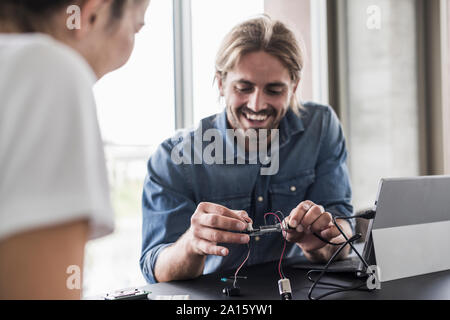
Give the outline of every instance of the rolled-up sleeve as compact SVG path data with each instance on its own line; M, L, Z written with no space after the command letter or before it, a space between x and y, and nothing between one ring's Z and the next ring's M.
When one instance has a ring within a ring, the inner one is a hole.
M142 251L140 261L141 270L147 282L152 283L157 283L154 274L154 267L160 252L178 240L178 238L190 227L190 219L195 210L196 206L193 200L193 194L188 173L185 164L176 165L171 159L171 153L174 146L170 139L167 141L160 145L156 152L150 158L148 164L148 173L144 183L142 203L143 218L142 225Z
M351 203L352 194L350 181L347 164L346 165L347 155L346 144L342 128L338 119L334 111L329 106L325 112L322 122L323 133L320 145L320 149L315 170L316 176L315 181L309 190L309 198L310 200L323 206L325 210L335 216L351 216L353 213L353 207ZM350 220L349 221L354 233L354 221Z

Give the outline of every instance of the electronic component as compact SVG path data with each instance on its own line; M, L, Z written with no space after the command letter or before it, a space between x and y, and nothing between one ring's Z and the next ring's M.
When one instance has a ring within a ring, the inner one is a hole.
M222 290L223 294L228 296L231 297L236 296L240 296L240 288L238 287L227 287Z
M142 290L138 289L131 289L129 290L122 290L111 293L106 294L104 297L105 300L147 300L148 298L149 291Z
M278 219L279 223L277 223L273 225L267 225L261 226L258 228L254 228L251 222L247 224L247 228L245 232L246 233L251 237L255 237L271 233L277 233L293 229L289 226L285 220L283 220L279 219L279 217L275 215ZM269 213L265 215L272 214L273 213Z
M285 278L284 279L280 279L278 282L279 291L281 299L282 300L292 300L292 292L290 283L289 279Z
M246 229L248 230L244 233L247 233L250 237L254 237L271 233L279 233L283 231L284 230L279 222L278 224L272 225L260 226L259 228L255 228L251 227L251 229L249 228Z

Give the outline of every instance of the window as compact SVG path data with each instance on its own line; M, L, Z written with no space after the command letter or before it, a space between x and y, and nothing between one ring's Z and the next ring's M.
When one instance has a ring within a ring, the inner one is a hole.
M172 135L175 127L174 118L173 59L172 2L165 0L152 0L146 15L146 25L136 37L135 49L128 63L120 69L106 76L97 83L94 89L98 108L98 117L105 145L105 151L112 193L111 196L114 209L116 230L112 235L88 243L86 252L83 296L88 297L127 287L144 285L145 281L141 274L139 263L141 247L141 226L142 216L141 205L142 187L146 172L146 163L153 150L166 138Z
M215 57L222 40L229 31L238 23L254 16L264 13L264 0L229 0L225 1L221 0L192 0L191 6L192 16L192 40L193 62L193 80L194 124L206 117L222 111L224 105L219 104L219 94L216 81L213 86L215 71Z

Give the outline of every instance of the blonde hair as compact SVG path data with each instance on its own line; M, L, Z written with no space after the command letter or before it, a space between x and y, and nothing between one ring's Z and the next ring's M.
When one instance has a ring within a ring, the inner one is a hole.
M263 51L274 56L279 59L288 70L292 81L297 83L300 79L304 65L304 52L292 31L281 22L272 20L268 15L263 15L256 18L245 21L236 26L227 34L222 43L216 57L216 76L224 80L228 72L233 69L241 57L250 52ZM299 111L302 107L295 94L292 98L290 106L297 115Z

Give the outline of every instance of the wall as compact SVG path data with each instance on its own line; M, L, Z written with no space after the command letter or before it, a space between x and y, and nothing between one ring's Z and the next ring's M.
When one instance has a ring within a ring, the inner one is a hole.
M380 178L386 177L419 175L419 120L417 50L416 27L416 0L348 0L341 2L344 22L345 38L340 45L347 45L347 55L344 60L346 65L341 70L347 70L346 83L348 104L345 109L347 140L350 154L349 163L354 195L354 205L357 210L373 205L376 195ZM379 28L370 23L373 13L368 13L368 9L375 5L380 15Z
M444 115L446 123L444 125L445 139L444 137L445 145L444 147L445 151L445 174L450 174L450 0L446 0L447 12L447 17L446 21L447 27L447 44L446 59L447 69L446 73L444 77L444 95L446 92L446 99L444 99Z
M273 18L281 21L288 25L300 41L303 41L307 54L306 64L303 73L303 77L301 81L299 96L301 100L306 101L312 100L313 94L311 53L312 49L311 38L311 22L310 15L311 9L310 0L265 0L265 13L269 15Z

